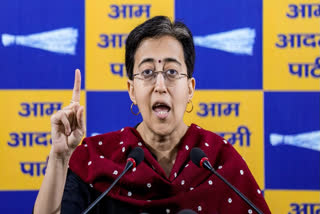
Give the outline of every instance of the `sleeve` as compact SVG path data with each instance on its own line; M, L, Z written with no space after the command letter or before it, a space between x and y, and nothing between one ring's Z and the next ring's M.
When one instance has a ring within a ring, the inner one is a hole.
M90 193L88 187L88 185L81 180L78 176L69 169L68 170L67 177L61 204L61 214L68 213L66 214L71 214L73 213L78 214L82 212L88 205L90 200Z
M83 212L101 193L93 190L85 182L81 180L82 179L68 168L68 172L65 187L61 204L61 214L78 214ZM124 214L128 214L137 213L137 209L125 203L108 198L110 197L105 197L88 213L94 213L115 214L119 213Z

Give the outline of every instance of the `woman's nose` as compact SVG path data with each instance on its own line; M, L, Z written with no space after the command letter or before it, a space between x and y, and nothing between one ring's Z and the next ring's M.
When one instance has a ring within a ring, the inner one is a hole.
M166 87L166 83L165 78L162 72L158 72L156 77L155 80L155 90L156 92L160 92L161 93L166 92L167 88Z

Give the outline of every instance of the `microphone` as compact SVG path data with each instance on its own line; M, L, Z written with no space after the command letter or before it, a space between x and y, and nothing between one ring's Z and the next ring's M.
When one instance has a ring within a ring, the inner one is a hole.
M251 207L259 214L264 214L246 197L236 188L223 177L218 173L217 173L211 165L205 153L199 148L194 148L191 150L190 157L190 158L194 164L201 168L204 168L210 171L223 181L226 184L235 192Z
M143 150L139 147L135 147L129 154L128 156L126 165L123 171L110 186L107 190L100 195L95 201L91 203L87 209L82 212L82 214L87 214L103 197L109 193L109 192L115 185L120 179L130 168L138 166L143 160L144 158L144 154Z
M185 209L180 211L179 210L178 214L198 214L192 210L188 209Z

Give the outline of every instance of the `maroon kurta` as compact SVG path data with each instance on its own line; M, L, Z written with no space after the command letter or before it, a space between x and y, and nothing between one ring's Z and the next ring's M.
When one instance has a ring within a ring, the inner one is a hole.
M206 153L213 167L257 206L263 213L270 213L261 191L243 159L231 145L221 137L214 133L203 129L193 123L180 142L176 159L168 179L164 171L146 146L136 129L129 127L124 128L119 131L104 134L86 138L73 154L69 163L70 169L93 188L101 192L105 191L122 171L125 165L128 154L135 147L139 146L144 150L145 158L141 164L128 172L108 194L112 198L136 206L150 213L161 210L165 213L176 213L183 209L191 209L198 213L220 214L225 213L255 213L243 200L218 178L205 169L199 168L191 162L189 155L192 148L199 147Z

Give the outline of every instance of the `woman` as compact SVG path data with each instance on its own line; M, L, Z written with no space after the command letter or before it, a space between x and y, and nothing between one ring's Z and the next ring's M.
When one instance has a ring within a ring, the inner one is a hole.
M173 23L166 17L158 16L147 21L135 28L129 35L126 41L126 55L125 59L128 77L128 90L132 104L137 106L144 120L134 128L126 127L118 131L92 137L85 138L80 146L78 146L85 132L85 124L83 118L84 108L79 105L80 91L80 71L76 70L72 102L69 106L58 112L51 118L53 147L50 153L46 174L35 204L34 213L81 213L102 191L106 190L123 169L128 153L135 147L139 146L144 150L145 159L138 167L129 171L103 200L94 209L94 213L176 213L183 209L191 209L199 213L252 213L251 208L217 178L205 170L199 168L190 161L189 155L192 147L199 147L206 152L214 168L241 191L265 213L270 213L259 188L242 158L227 141L215 134L205 130L193 124L189 127L183 122L184 113L193 96L195 88L195 80L192 76L195 56L192 34L184 24L179 22Z

